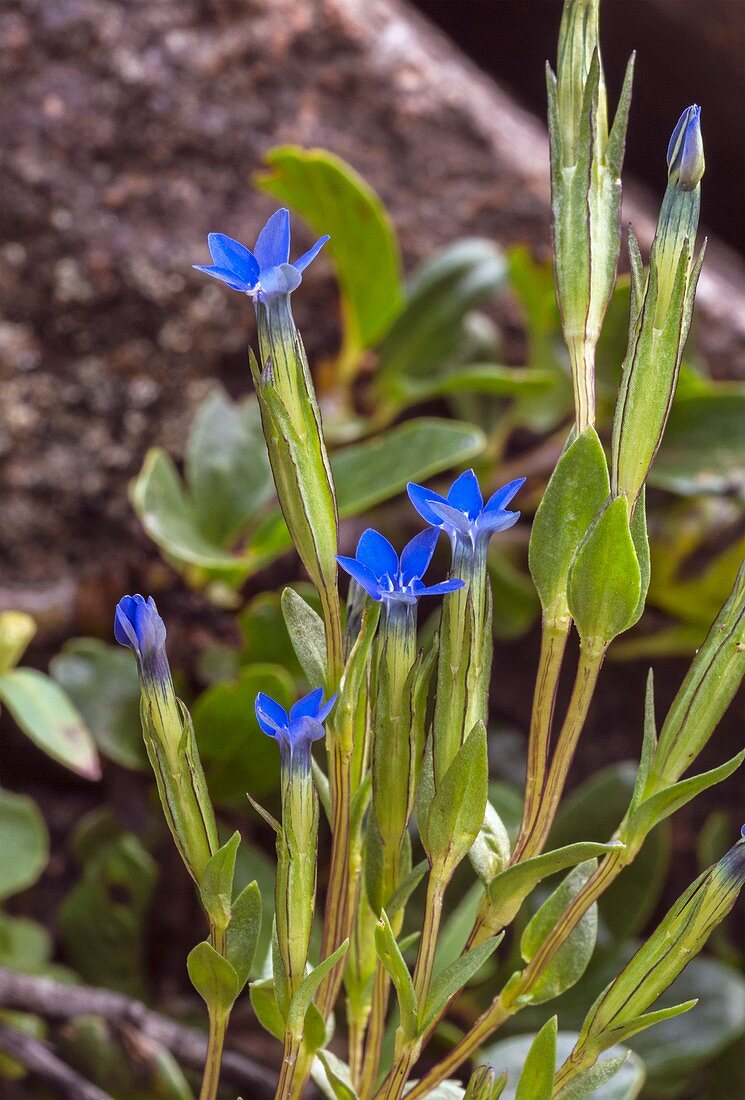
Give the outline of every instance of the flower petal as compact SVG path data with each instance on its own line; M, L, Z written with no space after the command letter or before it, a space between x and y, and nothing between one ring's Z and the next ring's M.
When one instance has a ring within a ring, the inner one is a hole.
M114 631L115 639L121 644L135 650L139 657L152 656L164 647L166 639L166 627L157 610L156 604L152 597L145 598L139 594L125 596L119 601L115 613Z
M408 586L414 579L422 576L426 571L432 558L439 535L439 527L430 527L421 532L408 543L402 552L400 565L401 581L404 587Z
M417 596L430 596L443 595L461 589L465 587L465 582L459 579L454 578L429 586L425 585L420 581L414 582L413 589Z
M228 269L212 265L192 265L195 269L223 282L231 288L237 291L245 292L251 289L251 286Z
M459 476L453 484L448 494L447 500L450 505L466 513L470 519L476 519L483 507L483 499L477 478L472 468Z
M468 535L471 531L472 525L471 521L465 512L447 503L433 502L431 507L433 512L439 517L441 523L446 531L450 534L454 532L464 535Z
M293 262L293 266L299 271L304 271L317 255L330 238L328 234L321 237L312 247Z
M339 695L335 692L328 701L319 708L316 717L319 722L323 723L336 703Z
M267 268L273 267L288 263L290 248L290 226L289 211L285 208L280 208L272 215L259 233L253 253L262 272Z
M289 716L291 722L298 718L305 716L316 717L318 710L323 698L323 687L318 687L296 702L290 709Z
M432 502L447 503L446 499L439 494L423 486L410 482L407 486L407 493L413 506L426 522L438 526L442 525L442 519L433 512L430 506Z
M378 602L381 598L381 587L380 583L370 568L355 558L338 555L337 560L340 566L361 585L370 596Z
M491 511L499 509L504 509L514 497L525 482L525 477L515 479L496 491L489 499L485 507L485 511Z
M273 296L288 295L294 291L300 284L302 280L301 275L292 264L285 263L278 266L262 270L259 282L256 284L257 296L260 300L266 300Z
M291 723L288 733L288 737L293 749L304 744L309 745L314 741L322 739L325 735L325 731L323 726L319 721L312 717L305 715Z
M270 736L275 737L286 732L289 722L288 716L283 707L264 693L260 692L256 696L255 707L256 718L263 732Z
M209 233L208 238L208 246L215 265L230 271L242 281L252 286L258 277L259 271L259 264L250 250L245 246L227 235L219 233Z
M520 519L521 511L516 511L493 510L491 511L484 511L481 516L477 521L476 526L479 534L487 533L490 535L496 532L505 530L513 526Z
M387 576L393 578L398 571L399 565L398 555L389 540L373 529L367 529L362 535L358 543L356 553L357 560L367 566L379 580Z

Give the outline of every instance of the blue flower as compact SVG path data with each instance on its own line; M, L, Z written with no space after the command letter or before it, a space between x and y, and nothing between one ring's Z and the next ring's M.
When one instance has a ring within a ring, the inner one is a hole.
M141 670L144 675L162 681L171 678L165 649L166 635L166 628L152 597L145 598L140 594L124 596L117 604L114 621L114 635L117 642L134 650Z
M336 693L324 704L323 699L323 688L317 688L296 702L287 713L283 707L264 693L258 693L255 703L255 712L258 723L263 732L278 741L282 762L290 765L310 767L310 747L313 742L324 737L323 723L338 699Z
M487 541L493 533L509 528L516 523L520 515L519 511L508 511L506 507L524 483L525 478L515 479L493 494L485 505L475 473L472 469L460 475L452 485L446 497L417 484L408 483L407 490L412 504L423 518L435 527L444 529L453 541L463 541L474 547L478 541Z
M446 594L464 587L464 581L452 579L429 586L423 583L421 578L426 571L433 555L439 532L434 529L426 530L417 535L407 544L399 557L388 539L372 529L368 529L362 535L357 546L356 557L337 556L338 562L365 590L375 600L415 604L420 596Z
M669 179L683 191L690 191L695 189L704 174L705 162L700 123L700 107L694 103L683 112L671 136L667 152L667 160Z
M213 261L213 265L193 265L196 269L222 281L232 289L246 294L260 302L278 295L288 295L300 285L302 273L329 239L328 235L323 236L305 253L293 263L289 263L290 241L290 223L288 210L282 207L271 216L259 234L253 252L237 241L221 233L208 234L208 245Z

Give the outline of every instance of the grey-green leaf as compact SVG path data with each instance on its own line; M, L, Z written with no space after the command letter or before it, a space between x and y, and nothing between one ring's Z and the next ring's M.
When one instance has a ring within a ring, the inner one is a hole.
M81 716L58 684L37 670L25 668L13 668L0 677L0 700L5 704L20 728L48 755L66 767L88 779L97 780L102 773L94 741Z
M262 919L262 904L260 891L257 882L253 881L240 892L232 904L230 921L226 936L226 954L238 977L239 993L244 987L252 968L260 935Z
M557 996L574 985L582 977L594 951L597 933L597 905L593 904L587 910L568 938L555 954L531 987L529 995L532 1004L540 1004ZM526 927L521 938L521 952L526 962L530 961L548 936L561 919L574 898L578 894L597 867L596 860L590 860L575 867L538 910Z
M470 733L454 758L431 802L426 827L427 849L431 859L452 870L469 851L483 825L488 795L488 763L486 730L483 722L479 722Z
M385 910L382 910L375 931L376 950L379 958L391 978L397 993L402 1031L406 1039L411 1040L418 1032L418 1012L416 994L411 976L398 946Z
M191 982L208 1007L210 1013L228 1014L237 996L239 988L238 976L230 962L216 951L207 940L195 946L188 955L187 966Z
M503 934L487 940L463 954L443 970L434 981L422 1013L420 1024L420 1031L425 1032L452 999L480 969L500 944L503 938Z
M49 856L49 837L44 820L35 802L27 796L0 789L0 836L2 840L2 858L0 862L0 900L24 890L36 882L46 866Z
M327 673L327 662L326 645L323 621L316 611L292 588L286 586L281 595L281 607L290 640L296 655L311 688L325 685Z
M199 885L201 899L206 910L218 927L226 928L230 920L233 882L236 854L241 838L240 834L237 830L225 844L214 853L205 865Z
M516 1100L551 1100L556 1062L557 1036L557 1016L552 1016L536 1035L527 1056L520 1077L516 1093Z
M580 544L610 491L609 475L603 449L595 431L590 427L568 445L555 468L533 521L530 543L529 567L544 610L548 616L559 617L567 614L567 596L569 571Z
M345 954L350 943L346 939L333 953L328 956L303 979L294 994L290 1003L288 1015L288 1025L298 1027L303 1019L314 996L322 981Z
M580 1074L556 1095L556 1100L585 1100L590 1097L599 1097L598 1090L615 1076L627 1062L630 1055L626 1053L597 1063ZM639 1092L623 1094L632 1100Z

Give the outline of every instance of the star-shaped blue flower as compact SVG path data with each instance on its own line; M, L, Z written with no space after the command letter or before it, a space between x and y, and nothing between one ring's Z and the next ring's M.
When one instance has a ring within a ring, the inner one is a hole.
M368 529L362 535L357 546L356 557L337 556L338 562L365 590L376 601L388 601L415 604L420 596L446 594L464 587L464 581L457 579L451 579L428 586L421 579L428 567L433 555L439 532L435 529L425 530L413 538L404 548L399 558L393 546L384 536L372 529Z
M221 281L232 289L247 294L256 301L264 302L276 295L288 295L300 285L302 273L329 239L328 235L323 236L305 253L293 263L289 263L290 241L290 222L288 209L280 208L269 219L259 234L253 252L237 241L221 233L208 234L208 245L213 261L213 265L192 265L197 269Z
M295 767L301 766L310 767L310 747L313 742L324 737L323 723L338 699L336 693L324 704L323 699L323 688L319 687L296 702L288 713L280 704L264 693L258 693L255 703L255 712L258 723L263 732L278 741L282 762Z
M115 611L114 628L115 639L122 645L134 650L140 667L142 671L161 680L170 676L169 668L165 650L166 628L152 597L145 598L139 594L124 596L118 603Z
M515 479L493 494L485 505L476 475L472 469L460 475L452 485L446 498L431 489L412 483L408 484L407 489L410 500L421 516L434 527L444 529L453 542L459 541L474 547L478 541L488 541L493 533L509 528L516 523L520 515L520 511L508 511L506 507L524 483L525 478Z

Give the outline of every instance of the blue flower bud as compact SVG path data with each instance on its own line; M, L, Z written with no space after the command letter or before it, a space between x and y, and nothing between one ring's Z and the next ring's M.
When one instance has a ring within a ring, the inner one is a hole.
M669 180L683 191L693 191L701 181L705 168L705 162L700 123L700 107L694 103L683 112L672 134L667 151L667 160Z
M146 683L162 684L170 680L170 671L165 648L166 636L166 628L152 597L145 598L139 594L123 596L116 607L114 623L114 633L116 641L135 652L141 676Z
M232 289L246 294L257 302L266 302L275 297L289 296L300 284L303 272L329 239L328 235L321 237L310 249L294 262L289 263L290 241L289 210L282 208L274 213L260 232L253 251L230 237L220 233L208 234L208 245L213 261L213 265L192 265L195 269L223 282Z

